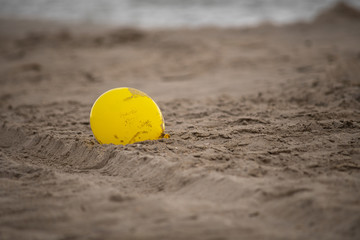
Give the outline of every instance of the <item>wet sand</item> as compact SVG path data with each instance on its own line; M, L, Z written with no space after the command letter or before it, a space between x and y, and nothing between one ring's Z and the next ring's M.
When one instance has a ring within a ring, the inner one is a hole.
M29 21L0 20L0 121L0 239L259 239L360 239L360 12L341 5L322 13L312 23L299 23L283 26L263 25L253 28L216 28L144 30L131 28L116 29L98 26L65 26L60 24ZM124 86L140 89L152 97L159 105L165 118L166 131L172 138L121 146L98 144L92 134L89 123L89 115L92 104L100 94L111 88Z

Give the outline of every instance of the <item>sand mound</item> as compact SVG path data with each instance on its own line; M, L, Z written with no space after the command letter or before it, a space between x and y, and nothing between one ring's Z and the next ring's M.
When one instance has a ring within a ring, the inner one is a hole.
M346 3L341 1L336 4L331 8L318 15L316 19L317 21L321 21L334 22L340 19L345 19L357 21L360 21L360 11L356 8L351 6Z

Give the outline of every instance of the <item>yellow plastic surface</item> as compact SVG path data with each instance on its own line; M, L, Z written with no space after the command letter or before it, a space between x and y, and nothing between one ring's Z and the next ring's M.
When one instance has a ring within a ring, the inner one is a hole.
M165 127L162 114L158 106L151 98L141 91L131 88L116 88L108 91L103 94L97 99L92 107L90 115L90 122L91 128L95 137L100 144L111 144L124 145L147 140L154 140L169 136L164 134Z

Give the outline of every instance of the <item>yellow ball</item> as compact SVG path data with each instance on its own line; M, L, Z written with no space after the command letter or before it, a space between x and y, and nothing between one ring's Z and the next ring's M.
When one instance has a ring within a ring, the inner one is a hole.
M91 128L95 137L100 144L119 144L124 145L147 140L154 140L166 137L164 133L165 127L162 114L156 103L146 94L138 90L131 88L116 88L108 91L103 94L97 99L92 107L90 115L90 122Z

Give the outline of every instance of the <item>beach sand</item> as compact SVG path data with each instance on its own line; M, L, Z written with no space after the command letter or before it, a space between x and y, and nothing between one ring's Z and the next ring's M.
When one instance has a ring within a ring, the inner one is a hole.
M159 29L149 30L76 25L66 26L59 23L6 20L0 20L0 130L0 239L67 239L360 239L360 13L341 4L321 14L311 23L298 23L282 26L267 24L251 28L226 28L206 27L194 29ZM100 94L114 87L132 87L144 91L157 102L163 113L170 138L121 146L98 144L92 134L89 123L89 114L92 105Z

